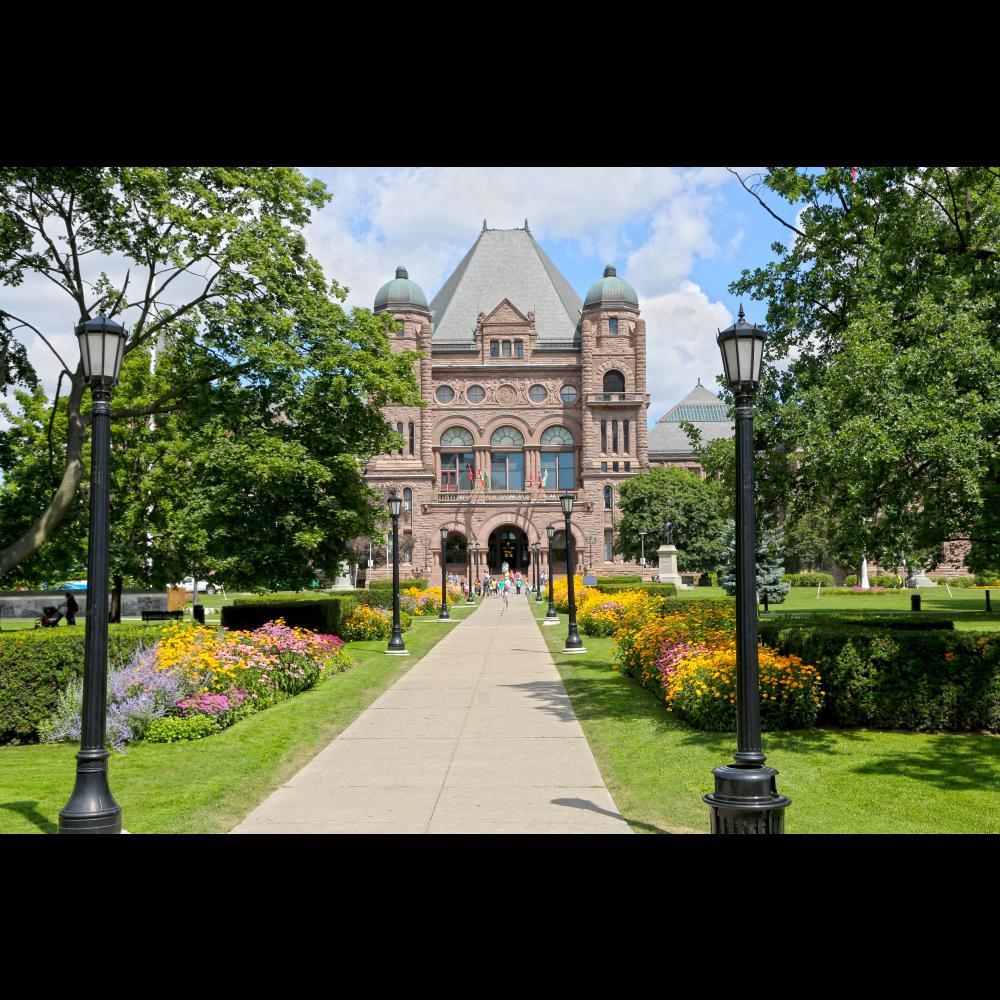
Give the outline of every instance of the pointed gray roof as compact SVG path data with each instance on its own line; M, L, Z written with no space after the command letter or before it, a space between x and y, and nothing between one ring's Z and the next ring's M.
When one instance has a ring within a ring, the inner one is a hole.
M651 455L672 454L690 454L691 448L689 440L680 426L682 421L689 421L700 430L703 442L734 436L733 423L725 403L700 383L689 394L667 411L648 433L648 450Z
M522 313L534 312L539 346L579 344L579 320L582 301L527 229L499 230L485 229L431 302L434 345L472 344L479 312L488 314L506 298Z

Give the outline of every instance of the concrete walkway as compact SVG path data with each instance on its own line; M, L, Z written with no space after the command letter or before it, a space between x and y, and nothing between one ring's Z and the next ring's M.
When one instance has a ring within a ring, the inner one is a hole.
M324 750L237 826L233 833L630 833L604 783L557 671L524 596L514 595L503 613L501 599L488 598L466 621L450 626L420 622L413 629L447 628L449 634Z

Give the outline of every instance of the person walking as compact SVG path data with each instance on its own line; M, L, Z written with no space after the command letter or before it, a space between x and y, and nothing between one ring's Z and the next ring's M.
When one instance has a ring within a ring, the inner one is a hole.
M501 582L500 590L503 602L503 610L509 609L510 580L506 579Z
M516 592L519 596L521 592L522 583L522 579L520 571L515 572L515 580Z
M76 614L79 609L79 606L71 592L66 591L66 610L65 615L67 625L71 626L76 624Z

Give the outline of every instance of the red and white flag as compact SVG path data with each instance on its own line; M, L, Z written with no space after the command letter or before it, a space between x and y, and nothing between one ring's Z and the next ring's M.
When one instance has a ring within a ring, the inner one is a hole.
M858 167L851 167L851 174L852 184L856 183L858 172Z
M533 474L529 473L528 481L527 485L529 490L530 489L531 489L533 485L533 480L532 475Z

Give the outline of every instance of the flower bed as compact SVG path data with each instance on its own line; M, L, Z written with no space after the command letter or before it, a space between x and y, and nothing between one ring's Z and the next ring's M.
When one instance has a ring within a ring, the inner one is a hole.
M108 672L107 738L110 745L119 751L151 732L151 738L168 741L206 736L246 716L314 686L324 676L350 668L352 662L338 637L291 628L279 619L251 632L228 632L180 622L165 629L156 645L134 649L127 663ZM59 695L54 713L38 728L42 739L51 742L81 739L82 679L75 679ZM201 718L210 722L180 721Z
M698 729L730 731L736 728L736 687L735 606L719 602L663 600L636 592L614 596L618 605L612 609L607 594L587 603L587 619L596 628L612 628L620 669L663 698L669 708ZM765 729L797 728L815 724L824 701L818 670L798 657L760 646L761 725Z
M390 638L392 630L392 614L391 610L365 605L358 605L344 625L343 634L348 641L366 641ZM401 609L400 614L401 628L405 631L412 622L410 615Z

